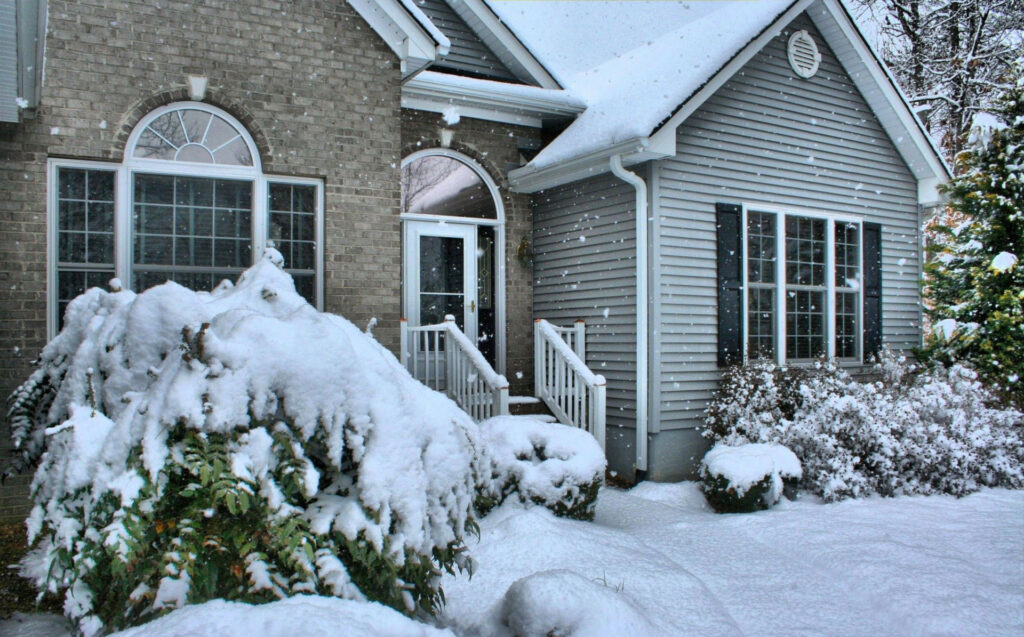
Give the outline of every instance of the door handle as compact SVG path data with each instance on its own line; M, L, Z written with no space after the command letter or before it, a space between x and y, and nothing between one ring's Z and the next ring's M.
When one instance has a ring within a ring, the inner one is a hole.
M471 312L475 312L476 310L476 305L475 300L471 300L470 303L470 310Z

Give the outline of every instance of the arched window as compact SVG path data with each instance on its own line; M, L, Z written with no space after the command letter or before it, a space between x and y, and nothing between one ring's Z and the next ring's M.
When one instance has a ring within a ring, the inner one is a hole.
M66 160L51 160L51 334L59 327L66 304L87 287L105 284L114 275L136 292L172 280L194 290L210 290L224 279L234 279L260 256L269 239L281 253L300 293L312 303L321 307L323 187L319 180L264 175L258 150L248 131L225 111L204 103L178 102L156 109L141 120L129 136L122 165Z
M415 325L439 324L448 313L454 315L458 324L471 339L476 339L482 354L502 372L504 367L504 215L498 188L486 171L468 156L449 149L426 149L410 155L402 162L401 187L404 248L403 258L404 316Z

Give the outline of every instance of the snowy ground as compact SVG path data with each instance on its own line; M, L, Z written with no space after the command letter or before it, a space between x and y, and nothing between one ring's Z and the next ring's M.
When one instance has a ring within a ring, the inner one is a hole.
M500 508L481 522L481 539L469 547L480 566L473 578L447 578L444 587L449 601L441 621L457 635L488 635L503 632L499 618L505 591L521 577L552 570L548 577L534 579L543 595L531 602L558 608L562 625L576 635L622 634L622 626L633 626L632 635L1024 635L1024 491L988 490L960 499L942 496L858 500L826 505L809 498L751 515L716 515L707 508L695 484L656 485L646 483L629 492L603 489L594 524L555 518L543 509ZM217 635L291 635L299 625L307 635L335 634L339 624L329 621L331 606L317 602L317 621L249 613L247 621L232 624L224 615L224 605L210 607L207 618L194 614L140 635L173 635L186 624L206 635L199 626L215 627ZM391 633L402 624L380 607L367 608L363 631L353 622L354 605L348 602L340 614L352 634L407 635L409 626ZM0 634L47 636L60 634L59 626L39 618L18 624L0 622ZM309 605L296 603L280 607L282 615Z
M541 510L500 509L482 522L481 543L470 548L480 567L472 580L453 578L444 583L448 604L444 618L458 634L492 631L495 608L511 583L538 570L567 569L608 587L636 606L652 625L651 634L750 635L1024 635L1024 491L988 490L959 500L944 496L857 500L825 505L808 499L756 514L715 515L707 507L694 482L670 485L645 483L629 492L603 489L594 524L558 519ZM589 609L601 616L603 607Z

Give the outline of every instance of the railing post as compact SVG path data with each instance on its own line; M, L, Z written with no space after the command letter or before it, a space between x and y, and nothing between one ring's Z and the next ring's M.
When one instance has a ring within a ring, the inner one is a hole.
M413 372L409 368L408 327L408 323L407 319L403 318L400 321L400 360L402 364L408 371Z
M545 355L543 339L541 333L541 319L535 319L534 334L534 377L535 387L534 396L539 398L543 396L542 389L544 381L543 377L544 371L544 361Z
M593 388L594 404L594 408L591 416L593 423L593 434L599 443L603 452L605 449L606 441L605 437L606 417L606 384L603 382Z
M494 415L509 415L509 389L507 385L505 386L494 390Z
M574 327L575 331L574 350L578 357L586 364L585 329L586 325L584 319L579 319L575 321Z

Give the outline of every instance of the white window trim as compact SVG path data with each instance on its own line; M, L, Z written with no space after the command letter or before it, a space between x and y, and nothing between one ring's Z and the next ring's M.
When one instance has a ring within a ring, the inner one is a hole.
M137 124L126 145L124 161L120 163L86 160L49 158L47 164L47 310L46 319L48 340L55 336L58 323L57 310L58 290L57 286L58 194L57 181L59 168L76 168L115 172L114 251L114 277L119 278L126 289L130 289L132 280L132 219L133 199L132 178L135 173L161 174L208 178L223 178L247 180L253 182L252 233L253 241L252 264L262 258L268 240L269 184L278 183L316 186L315 247L315 307L322 312L324 300L324 182L320 179L263 173L257 148L245 128L231 115L207 104L192 102L176 102L152 111ZM135 143L148 123L168 111L182 108L192 108L213 113L236 125L248 145L253 158L253 167L245 167L131 158Z
M468 155L446 148L427 148L410 154L401 161L402 167L415 160L429 156L442 156L454 159L464 164L476 173L487 187L495 205L496 219L485 219L419 214L400 214L401 221L419 220L491 226L495 227L495 287L494 296L496 308L495 327L497 341L495 351L496 371L503 376L506 372L506 306L505 213L500 190L487 171ZM409 316L411 311L405 300L406 296L403 291L403 316Z
M794 365L809 364L811 359L786 359L786 311L787 287L785 277L785 222L787 216L821 219L826 221L826 299L825 324L826 354L829 359L835 359L836 344L835 224L839 222L856 224L858 229L859 265L860 285L858 291L857 340L857 357L837 359L842 365L863 365L864 285L864 265L863 218L855 215L840 214L792 207L743 203L741 216L742 248L742 282L743 360L748 361L749 322L748 305L749 294L748 273L748 211L776 214L775 253L775 325L776 363L780 365Z

